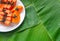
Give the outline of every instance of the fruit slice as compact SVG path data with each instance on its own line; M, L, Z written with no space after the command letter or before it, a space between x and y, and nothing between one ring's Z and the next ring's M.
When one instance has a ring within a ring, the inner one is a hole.
M4 5L0 4L0 13L3 9L3 6Z
M11 10L13 7L11 5L7 5L7 9Z
M0 24L2 24L3 23L1 18L0 20Z
M2 4L2 8L10 10L11 9L12 9L11 5L7 4Z
M16 4L17 0L12 0L11 5L16 6Z
M12 14L10 10L6 10L5 12L7 15L5 17L4 25L9 26L11 24L12 20Z
M9 10L7 10L4 12L10 15L12 15L12 12Z
M8 0L9 3L13 2L11 1L13 0Z
M16 5L17 0L8 0L8 3L7 4L11 5L11 6L13 9Z
M12 18L12 23L18 24L20 20L20 16L15 17L17 18Z
M8 0L1 0L2 3L7 3Z
M12 23L16 23L15 24L19 23L20 19L20 14L17 14L17 12L14 12L13 15L12 19Z
M4 13L2 12L0 12L0 24L4 22L3 21Z
M3 17L4 13L5 12L0 12L0 16L1 14Z
M11 16L9 17L7 16L4 23L7 27L8 26L10 25L12 21L12 17Z
M5 26L9 26L11 22L11 21L6 20L4 23Z
M0 15L0 19L3 19L3 17L4 16Z
M19 13L21 13L23 9L23 7L21 6L17 6L11 10L13 11L11 12L15 12L15 11Z
M11 21L11 17L6 17L6 21L7 20Z
M4 16L0 15L0 23L3 22L3 17Z

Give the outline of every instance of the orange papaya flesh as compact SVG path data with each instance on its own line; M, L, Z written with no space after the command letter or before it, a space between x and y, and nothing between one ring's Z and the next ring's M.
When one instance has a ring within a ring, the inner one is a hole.
M23 7L21 6L18 6L14 7L11 11L13 12L18 11L16 12L21 13L23 9Z
M16 16L18 17L12 18L12 23L18 24L20 20L20 16Z
M2 3L5 3L9 0L1 0Z
M11 21L6 20L4 23L5 26L9 26L11 23Z
M19 23L20 19L20 14L17 14L17 12L14 12L13 15L12 19L12 23L16 23L15 24Z

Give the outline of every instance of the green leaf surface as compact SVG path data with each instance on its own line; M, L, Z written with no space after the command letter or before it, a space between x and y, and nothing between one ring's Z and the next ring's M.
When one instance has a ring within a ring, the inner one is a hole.
M24 21L20 27L13 31L5 33L0 32L0 41L60 41L60 0L21 0L25 6L26 12L26 16Z
M45 29L43 24L39 23L41 24L38 24L38 25L26 30L25 31L16 33L12 36L11 35L7 41L53 41L46 29Z

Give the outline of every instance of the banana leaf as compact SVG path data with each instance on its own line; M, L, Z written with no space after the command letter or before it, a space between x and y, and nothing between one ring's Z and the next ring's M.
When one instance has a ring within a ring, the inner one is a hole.
M60 0L21 0L25 6L26 10L26 16L24 21L20 27L13 31L5 33L1 32L0 33L0 41L60 41Z

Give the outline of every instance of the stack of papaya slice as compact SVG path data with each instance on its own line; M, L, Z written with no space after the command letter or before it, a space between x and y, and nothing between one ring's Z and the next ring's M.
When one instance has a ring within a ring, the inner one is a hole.
M16 4L17 0L1 0L0 5L0 24L4 24L4 25L8 26L12 23L18 24L20 20L20 13L22 12L23 8L22 6L16 6Z

